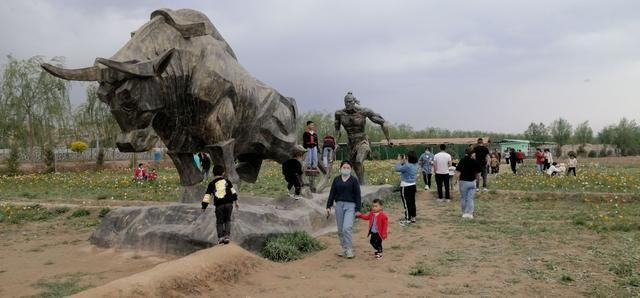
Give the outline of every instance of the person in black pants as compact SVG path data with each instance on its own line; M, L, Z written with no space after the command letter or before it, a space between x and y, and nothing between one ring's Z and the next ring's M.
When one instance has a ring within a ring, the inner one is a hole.
M238 196L231 182L223 177L224 173L224 167L217 165L213 167L214 178L209 184L202 201L202 212L205 212L209 204L213 203L215 207L216 226L218 238L218 244L227 244L230 242L231 222L231 217L234 205L238 209Z
M294 151L292 158L286 161L282 165L282 173L284 176L287 183L287 190L289 190L289 196L297 200L301 198L301 175L303 174L301 161L302 159L303 153L299 151ZM290 191L293 186L295 189L295 195L291 195Z
M509 163L511 167L513 174L516 174L517 168L516 170L517 156L514 148L511 148L510 150Z
M487 156L489 155L489 151L487 147L486 147L484 143L483 138L477 138L477 144L474 149L475 157L476 161L480 164L481 168L481 175L483 182L483 190L486 191L487 189ZM479 180L476 180L476 189L479 190L480 184Z
M443 186L444 188L444 199L450 202L450 181L449 168L452 164L452 159L450 154L445 151L447 145L441 144L440 149L441 151L434 156L434 164L435 178L437 186L438 197L438 201L443 202Z
M209 178L209 172L211 165L211 160L208 155L208 154L204 152L200 152L199 154L200 162L201 160L202 171L204 175L204 178L207 182Z

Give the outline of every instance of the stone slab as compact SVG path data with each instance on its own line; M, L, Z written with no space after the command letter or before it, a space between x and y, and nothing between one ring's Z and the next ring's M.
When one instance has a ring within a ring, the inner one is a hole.
M106 215L90 238L90 242L100 247L130 248L177 255L186 255L217 244L214 208L208 208L203 214L199 202L190 204L172 204L156 206L130 207L122 207L114 209ZM240 209L234 209L231 232L233 241L247 249L255 251L259 250L267 238L276 234L303 230L317 236L326 233L336 231L334 215L327 219L325 209L328 192L313 195L312 199L303 199L296 201L288 197L274 198L239 197ZM381 186L362 186L362 201L370 201L374 198L382 197L391 192L393 188L389 185Z

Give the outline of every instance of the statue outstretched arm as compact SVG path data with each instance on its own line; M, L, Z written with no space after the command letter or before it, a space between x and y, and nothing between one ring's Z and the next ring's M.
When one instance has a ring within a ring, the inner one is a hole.
M386 123L385 119L380 115L370 110L367 110L365 114L373 123L380 125L383 132L389 145L392 145L390 138L388 127L385 125Z

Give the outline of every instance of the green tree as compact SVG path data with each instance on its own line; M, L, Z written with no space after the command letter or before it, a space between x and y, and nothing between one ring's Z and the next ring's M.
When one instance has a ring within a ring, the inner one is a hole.
M566 119L562 118L558 118L551 123L550 128L551 136L553 141L557 143L559 147L566 144L571 140L572 132L572 126Z
M3 123L1 128L4 135L23 146L31 147L39 145L53 144L57 143L56 134L58 129L67 126L70 112L69 90L69 82L53 77L42 70L39 65L46 61L39 55L26 60L20 60L8 55L8 62L5 64L0 89L1 96L0 101ZM55 57L48 62L61 67L65 59L59 57Z
M615 129L615 135L613 139L613 143L624 153L633 149L637 148L640 144L640 128L637 123L633 120L629 120L626 118L622 118L618 124Z
M573 137L576 144L583 144L591 143L593 140L593 131L589 124L588 120L581 123L575 128Z
M93 84L87 87L86 94L86 102L77 107L74 113L76 121L76 137L87 137L95 142L95 148L114 147L119 132L119 128L111 113L108 105L98 99L97 92L97 86Z
M545 142L549 140L549 131L545 125L545 124L541 122L538 124L532 122L524 133L524 137L529 140L533 142L534 144L537 142Z

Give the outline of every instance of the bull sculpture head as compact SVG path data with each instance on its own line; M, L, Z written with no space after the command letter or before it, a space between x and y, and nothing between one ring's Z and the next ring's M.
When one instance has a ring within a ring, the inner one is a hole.
M122 131L117 142L118 149L122 152L143 152L152 149L158 140L158 138L151 125L157 112L166 106L160 92L160 77L167 67L175 50L173 48L165 51L154 58L146 61L140 61L134 60L121 62L103 58L96 58L94 66L80 69L64 69L46 63L41 65L44 70L55 76L66 80L85 81L95 81L99 83L98 96L100 100L107 104Z

